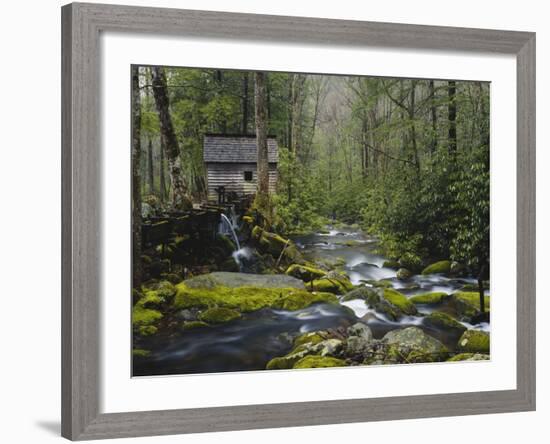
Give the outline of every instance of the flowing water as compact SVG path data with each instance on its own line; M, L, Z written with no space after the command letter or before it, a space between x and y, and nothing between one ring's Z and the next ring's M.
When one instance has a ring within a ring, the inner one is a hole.
M452 351L459 337L454 334L424 326L422 316L406 316L395 322L368 308L363 300L350 300L337 305L319 304L294 312L266 309L245 315L239 320L216 326L188 331L181 335L150 337L141 347L152 351L151 359L134 362L134 376L244 371L265 369L266 363L274 357L288 353L292 347L292 338L297 334L331 328L347 327L360 320L370 326L375 338L382 338L388 331L409 326L418 326L441 341ZM451 293L468 283L475 283L475 279L453 279L438 275L416 275L404 282L397 280L395 270L383 267L386 258L377 253L377 240L357 230L347 228L297 237L293 239L307 259L340 265L348 274L353 284L358 284L371 280L389 279L392 286L409 297L416 294L437 291ZM237 239L238 250L234 254L235 260L245 259L250 252L246 247L241 249ZM474 325L464 323L465 327L489 330L489 325L485 323ZM421 314L428 314L433 308L419 306ZM225 217L229 226L233 229L231 222Z

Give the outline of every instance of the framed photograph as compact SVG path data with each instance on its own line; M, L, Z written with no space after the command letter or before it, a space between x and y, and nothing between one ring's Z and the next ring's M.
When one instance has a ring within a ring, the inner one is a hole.
M62 435L76 440L535 410L535 37L534 33L75 3L62 7L63 155Z

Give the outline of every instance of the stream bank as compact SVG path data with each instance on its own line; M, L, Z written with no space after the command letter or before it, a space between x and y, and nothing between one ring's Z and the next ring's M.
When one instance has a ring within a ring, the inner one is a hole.
M380 254L377 240L352 227L327 227L327 231L294 237L290 241L256 227L243 226L244 247L232 253L241 272L207 274L172 284L161 281L143 290L134 307L134 376L336 366L368 365L488 359L490 325L486 316L480 316L478 301L476 307L475 279L467 276L452 276L447 273L413 273L403 276L398 267ZM486 306L490 306L490 296L486 296ZM256 274L261 273L278 271L278 274Z

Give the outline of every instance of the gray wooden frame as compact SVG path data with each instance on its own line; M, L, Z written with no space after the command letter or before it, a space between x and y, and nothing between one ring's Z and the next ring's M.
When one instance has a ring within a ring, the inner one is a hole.
M296 426L534 410L535 406L535 33L305 18L75 3L62 7L62 409L62 436L75 440ZM272 40L342 46L365 46L511 54L517 58L517 389L501 391L275 404L102 414L99 410L100 256L100 111L99 95L100 59L99 34L103 31L164 34L262 41Z

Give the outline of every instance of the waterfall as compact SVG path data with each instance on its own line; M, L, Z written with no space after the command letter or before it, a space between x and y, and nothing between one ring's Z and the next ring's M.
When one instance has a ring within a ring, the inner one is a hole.
M228 217L223 213L221 213L221 218L224 223L229 227L229 231L231 234L237 248L237 251L241 249L239 241L232 223Z

